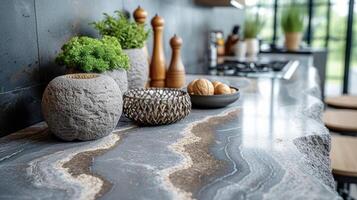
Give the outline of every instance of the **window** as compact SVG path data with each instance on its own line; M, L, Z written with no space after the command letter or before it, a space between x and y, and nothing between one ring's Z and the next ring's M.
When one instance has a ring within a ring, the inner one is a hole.
M261 38L264 43L274 43L279 46L282 46L284 40L280 25L280 15L282 10L292 2L295 2L306 9L308 21L304 36L304 42L310 46L317 48L327 48L329 53L328 57L326 78L327 92L334 95L344 92L349 92L357 94L357 37L353 38L353 33L357 33L357 19L353 20L353 16L357 14L357 4L354 4L355 0L269 0L249 0L248 9L258 9L258 13L263 16L266 21L265 26L261 34ZM352 17L348 17L351 12ZM347 91L348 87L351 90Z
M357 37L353 37L352 40L353 41L352 44L351 67L349 73L349 92L354 95L357 95L357 54ZM353 24L352 35L355 36L357 32L357 4L355 4L354 7L354 17Z

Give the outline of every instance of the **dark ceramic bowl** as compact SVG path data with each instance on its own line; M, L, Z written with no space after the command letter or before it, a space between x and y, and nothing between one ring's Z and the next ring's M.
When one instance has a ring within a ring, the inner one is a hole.
M194 95L190 94L192 104L194 107L205 108L220 108L225 107L239 99L240 95L240 92L238 88L232 87L230 87L238 91L232 94L216 95Z

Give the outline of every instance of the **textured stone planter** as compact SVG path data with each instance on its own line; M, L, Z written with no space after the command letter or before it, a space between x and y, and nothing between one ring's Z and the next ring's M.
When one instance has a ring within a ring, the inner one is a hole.
M83 74L72 74L60 76L52 80L45 89L42 100L42 112L51 132L60 138L67 141L77 140L94 140L105 136L111 133L115 127L122 113L122 96L119 87L113 79L107 76L99 74L81 73Z
M148 61L147 56L145 53L144 49L128 49L123 51L129 56L131 66L130 69L127 74L128 76L128 87L129 89L140 88L144 88L148 80L149 72L149 65Z
M101 73L108 76L109 76L115 80L115 81L118 85L123 95L128 89L128 84L127 71L126 71L122 69L115 69L117 70L108 71Z

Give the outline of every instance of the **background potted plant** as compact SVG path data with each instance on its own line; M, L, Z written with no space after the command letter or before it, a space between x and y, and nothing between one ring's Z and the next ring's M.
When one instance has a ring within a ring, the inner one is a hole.
M244 35L246 46L247 56L250 57L255 57L259 52L259 46L258 35L265 24L263 22L258 15L255 16L251 15L247 15L244 24Z
M104 20L92 23L102 36L108 35L111 36L116 37L124 50L125 53L129 56L131 64L131 68L128 72L129 89L138 88L144 88L147 82L148 78L149 68L149 64L147 58L147 54L145 53L144 46L149 35L149 31L145 28L145 24L139 24L127 18L123 13L119 11L115 11L115 15L111 17L108 13L104 13Z
M302 37L302 33L304 28L304 13L297 4L292 4L289 6L283 11L281 19L281 24L283 31L285 34L285 44L286 48L290 51L295 51L299 49Z
M128 56L124 53L117 39L109 36L105 36L101 39L96 39L83 36L81 37L73 37L72 39L62 46L62 52L57 56L56 61L58 64L66 66L68 73L101 73L107 75L111 77L115 80L119 87L122 93L126 92L128 87L127 76L126 70L128 70L130 65Z

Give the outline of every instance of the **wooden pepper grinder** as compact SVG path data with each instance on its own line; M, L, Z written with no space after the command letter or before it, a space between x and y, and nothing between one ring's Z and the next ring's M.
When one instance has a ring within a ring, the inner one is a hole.
M154 34L153 52L151 61L150 66L150 80L151 78L150 85L152 87L156 87L160 88L165 87L165 81L166 73L165 60L164 51L163 40L163 36L164 20L161 16L155 15L151 22L153 28Z
M170 43L170 45L172 49L172 55L170 65L166 75L166 87L173 88L180 88L184 87L185 83L185 70L181 57L181 47L183 42L181 38L175 35L171 38Z

